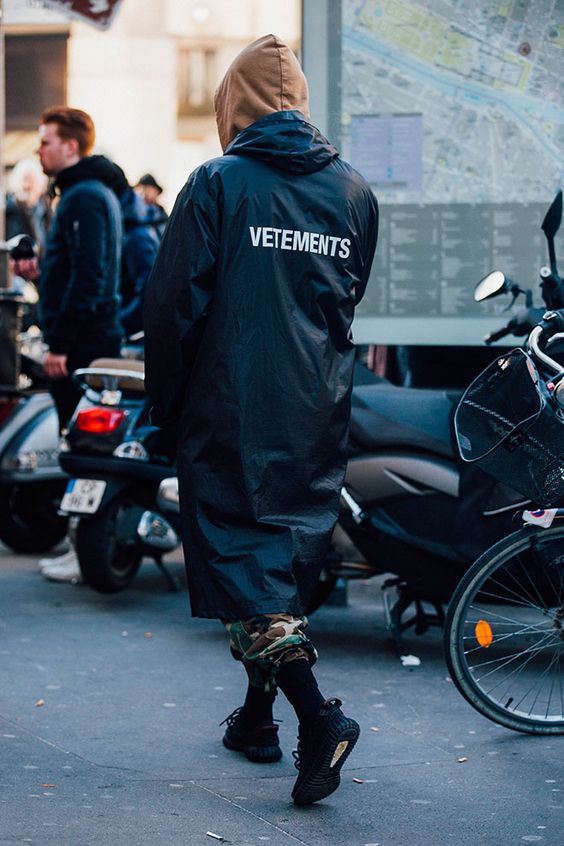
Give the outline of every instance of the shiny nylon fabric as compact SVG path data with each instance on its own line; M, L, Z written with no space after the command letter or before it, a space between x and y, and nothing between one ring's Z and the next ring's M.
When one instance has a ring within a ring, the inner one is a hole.
M159 425L176 424L179 432L178 462L185 555L193 616L237 620L268 613L287 613L301 616L321 570L338 512L340 487L344 478L354 347L349 333L355 305L364 292L376 244L378 208L369 186L297 111L285 111L265 116L239 134L223 156L198 167L178 197L147 288L145 314L146 338L146 384L153 403L153 420ZM317 233L336 238L334 255L287 247L294 235L262 235L263 227L300 233Z

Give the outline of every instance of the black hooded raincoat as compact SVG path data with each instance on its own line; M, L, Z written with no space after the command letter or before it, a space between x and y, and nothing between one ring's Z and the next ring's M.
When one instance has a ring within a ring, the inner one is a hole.
M299 111L279 111L264 116L238 134L222 156L197 168L178 197L148 286L146 298L146 385L154 404L153 417L158 425L179 425L178 467L187 569L193 616L236 620L270 612L302 613L322 567L338 512L339 494L345 471L354 348L350 331L354 307L364 293L376 244L378 213L376 200L366 183Z

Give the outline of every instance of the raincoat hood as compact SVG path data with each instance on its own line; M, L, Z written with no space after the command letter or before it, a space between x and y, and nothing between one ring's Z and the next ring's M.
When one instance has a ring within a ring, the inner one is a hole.
M299 110L307 119L309 115L307 82L296 57L292 50L275 36L271 34L259 39L248 46L237 56L227 71L216 92L214 102L218 132L222 149L225 150L237 134L264 116L277 112Z
M267 115L239 133L233 141L226 149L225 153L253 157L284 171L304 174L317 172L339 156L338 152L316 128L307 122L299 111L283 111Z

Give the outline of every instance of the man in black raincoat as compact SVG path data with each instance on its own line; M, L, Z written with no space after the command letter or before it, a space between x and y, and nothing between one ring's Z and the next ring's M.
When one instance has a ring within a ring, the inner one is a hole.
M153 402L154 423L179 427L178 466L185 552L193 616L221 619L228 627L233 655L243 662L250 681L244 705L229 716L223 744L257 761L276 761L281 755L271 709L277 686L288 698L299 716L299 775L292 794L296 804L310 804L338 788L340 768L358 738L358 725L342 713L339 700L324 700L311 670L317 653L305 633L304 610L321 571L337 516L345 468L354 350L350 332L355 306L364 293L376 244L379 209L370 188L308 120L307 83L293 52L271 34L250 45L234 60L216 93L215 110L224 155L194 170L176 202L146 293L146 385Z

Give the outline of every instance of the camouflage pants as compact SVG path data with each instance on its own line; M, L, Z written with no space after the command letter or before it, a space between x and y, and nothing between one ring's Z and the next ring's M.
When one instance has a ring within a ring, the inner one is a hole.
M282 665L291 661L301 659L308 660L311 665L317 660L317 652L304 631L308 624L307 617L296 618L289 614L265 614L245 620L225 623L230 639L230 646L233 657L243 663L251 685L268 691L276 688L276 674Z

